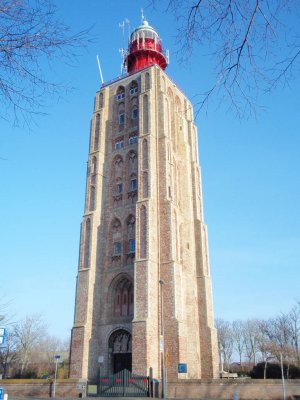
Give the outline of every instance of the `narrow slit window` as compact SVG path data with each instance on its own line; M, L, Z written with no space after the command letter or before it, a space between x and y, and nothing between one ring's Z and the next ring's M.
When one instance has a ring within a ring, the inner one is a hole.
M131 253L135 253L135 239L130 239L129 242L129 252Z
M133 178L135 179L131 179L131 189L132 191L137 189L137 179Z

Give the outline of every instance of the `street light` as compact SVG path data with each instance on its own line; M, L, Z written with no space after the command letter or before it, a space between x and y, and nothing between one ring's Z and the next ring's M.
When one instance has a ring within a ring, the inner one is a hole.
M60 357L60 355L56 355L54 356L55 362L55 375L54 380L53 393L53 397L55 397L56 387L57 372L58 364Z
M99 355L98 360L99 367L99 371L97 372L99 372L98 383L97 387L98 397L100 394L100 388L101 372L101 367L104 363L104 357L103 355Z
M161 295L161 302L160 306L161 310L161 326L160 347L161 355L162 361L161 359L162 371L162 399L164 400L166 397L166 377L165 360L165 356L164 335L164 324L163 303L163 288L164 282L163 280L159 280Z
M284 374L283 365L283 361L282 352L280 352L280 358L281 368L282 382L282 386L283 400L285 400L286 399L285 386Z

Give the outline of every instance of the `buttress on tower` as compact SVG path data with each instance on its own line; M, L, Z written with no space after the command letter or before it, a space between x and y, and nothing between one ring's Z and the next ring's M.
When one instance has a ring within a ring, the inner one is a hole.
M145 21L132 33L126 58L127 75L105 85L97 92L91 128L85 207L81 230L79 266L77 280L74 325L72 331L70 369L70 378L96 379L99 357L103 374L112 374L126 368L139 375L148 375L151 366L154 377L161 378L161 338L162 308L164 319L164 350L168 357L168 378L181 378L176 369L179 362L188 364L184 379L214 378L218 377L218 357L216 333L214 324L206 226L203 219L200 169L198 161L197 131L193 121L192 104L164 71L167 61L157 32ZM163 286L163 302L161 303L161 286Z

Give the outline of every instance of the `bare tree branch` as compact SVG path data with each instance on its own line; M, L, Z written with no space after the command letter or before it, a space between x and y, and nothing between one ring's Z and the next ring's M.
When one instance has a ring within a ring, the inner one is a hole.
M235 112L239 116L255 113L258 107L258 101L261 94L274 90L276 86L290 81L293 77L293 72L298 71L300 55L300 28L295 15L299 13L300 3L294 0L252 0L248 1L240 0L166 0L158 3L165 5L168 12L172 12L176 17L178 24L177 41L179 45L178 54L182 62L188 62L192 52L210 48L210 57L214 66L214 80L208 88L199 87L198 92L200 99L196 104L200 109L204 107L212 97L218 98L220 103L226 102ZM152 0L151 3L157 4L157 0Z
M2 106L0 113L1 118L8 119L10 110L14 110L15 122L19 123L19 119L29 122L32 116L41 112L45 103L45 95L56 93L62 89L62 85L48 80L44 71L49 67L52 60L59 59L66 62L74 59L79 48L90 41L88 34L89 30L85 30L75 34L71 33L69 27L59 20L56 9L50 0L0 0L0 99Z

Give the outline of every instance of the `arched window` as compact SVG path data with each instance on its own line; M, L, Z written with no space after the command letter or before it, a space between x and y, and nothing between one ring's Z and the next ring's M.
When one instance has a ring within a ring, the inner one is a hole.
M113 177L116 181L117 178L121 178L122 180L123 174L123 160L122 156L118 155L117 154L114 158L113 163L113 167L112 169L113 173Z
M138 107L136 106L135 105L132 109L131 116L132 120L137 120L138 118Z
M109 241L108 250L114 267L117 267L121 266L121 260L123 252L122 237L122 228L121 221L117 218L115 217L112 221L110 225Z
M116 256L121 255L121 242L114 242L113 245L114 245L113 248L113 255Z
M97 169L98 171L97 164L97 157L95 156L93 156L91 164L90 175L91 173L91 183L94 185L96 183L97 175Z
M113 290L113 302L114 306L113 315L115 317L126 317L133 316L133 286L130 280L123 276L119 280Z
M116 233L121 232L121 222L118 218L114 218L111 223L111 229L114 235L115 232Z
M142 145L142 165L143 169L148 169L148 143L146 139L144 139Z
M119 86L118 91L117 89L116 97L117 101L121 101L125 99L125 88L123 86Z
M127 198L131 200L131 202L136 201L137 197L137 174L138 170L137 153L133 150L132 150L128 152L126 160L126 180L127 194Z
M100 128L100 114L97 114L96 116L95 125L94 142L93 150L95 151L98 150L99 146Z
M134 96L138 94L138 85L136 81L133 81L130 86L130 96Z
M119 130L123 130L124 129L125 121L125 107L124 103L120 103L118 107L118 120Z
M121 182L120 178L118 178L116 182L116 193L118 194L122 194L123 190L122 180Z
M91 173L92 175L97 173L97 160L96 156L93 156L92 160L92 164Z
M132 234L134 237L135 231L135 224L136 220L134 216L135 215L130 214L127 218L126 220L127 228L127 233L130 238Z
M104 98L103 93L101 93L99 94L98 103L98 107L101 108L103 107L103 96Z
M89 207L89 211L94 211L95 209L95 201L96 191L95 186L91 186L90 191L90 198Z
M122 196L123 190L123 159L120 155L116 155L114 159L113 158L112 169L111 167L112 173L111 178L113 183L112 186L112 194L114 201L118 203L120 201L122 201L123 195Z
M97 160L96 156L93 156L91 164L90 172L91 176L91 183L94 184L96 183L97 169Z
M140 257L142 258L146 258L147 256L147 211L145 206L143 204L140 209Z
M150 74L147 72L146 71L145 78L145 90L149 90L150 88Z
M143 132L144 134L148 133L149 127L149 123L148 106L148 96L146 95L144 95L143 100Z
M129 176L131 176L133 172L135 175L137 172L137 153L133 150L132 150L128 152L127 157L127 167Z
M91 223L89 218L88 218L85 223L85 232L84 239L85 237L84 246L84 262L83 264L84 268L88 268L90 265L90 249L91 231Z
M145 170L143 173L143 181L142 179L143 185L143 196L144 198L148 197L148 174Z
M133 191L137 190L137 182L136 175L134 174L131 175L130 187L131 191Z
M132 264L135 257L135 222L136 220L134 215L130 214L126 219L127 230L126 245L126 263L128 264L130 260L131 265Z

